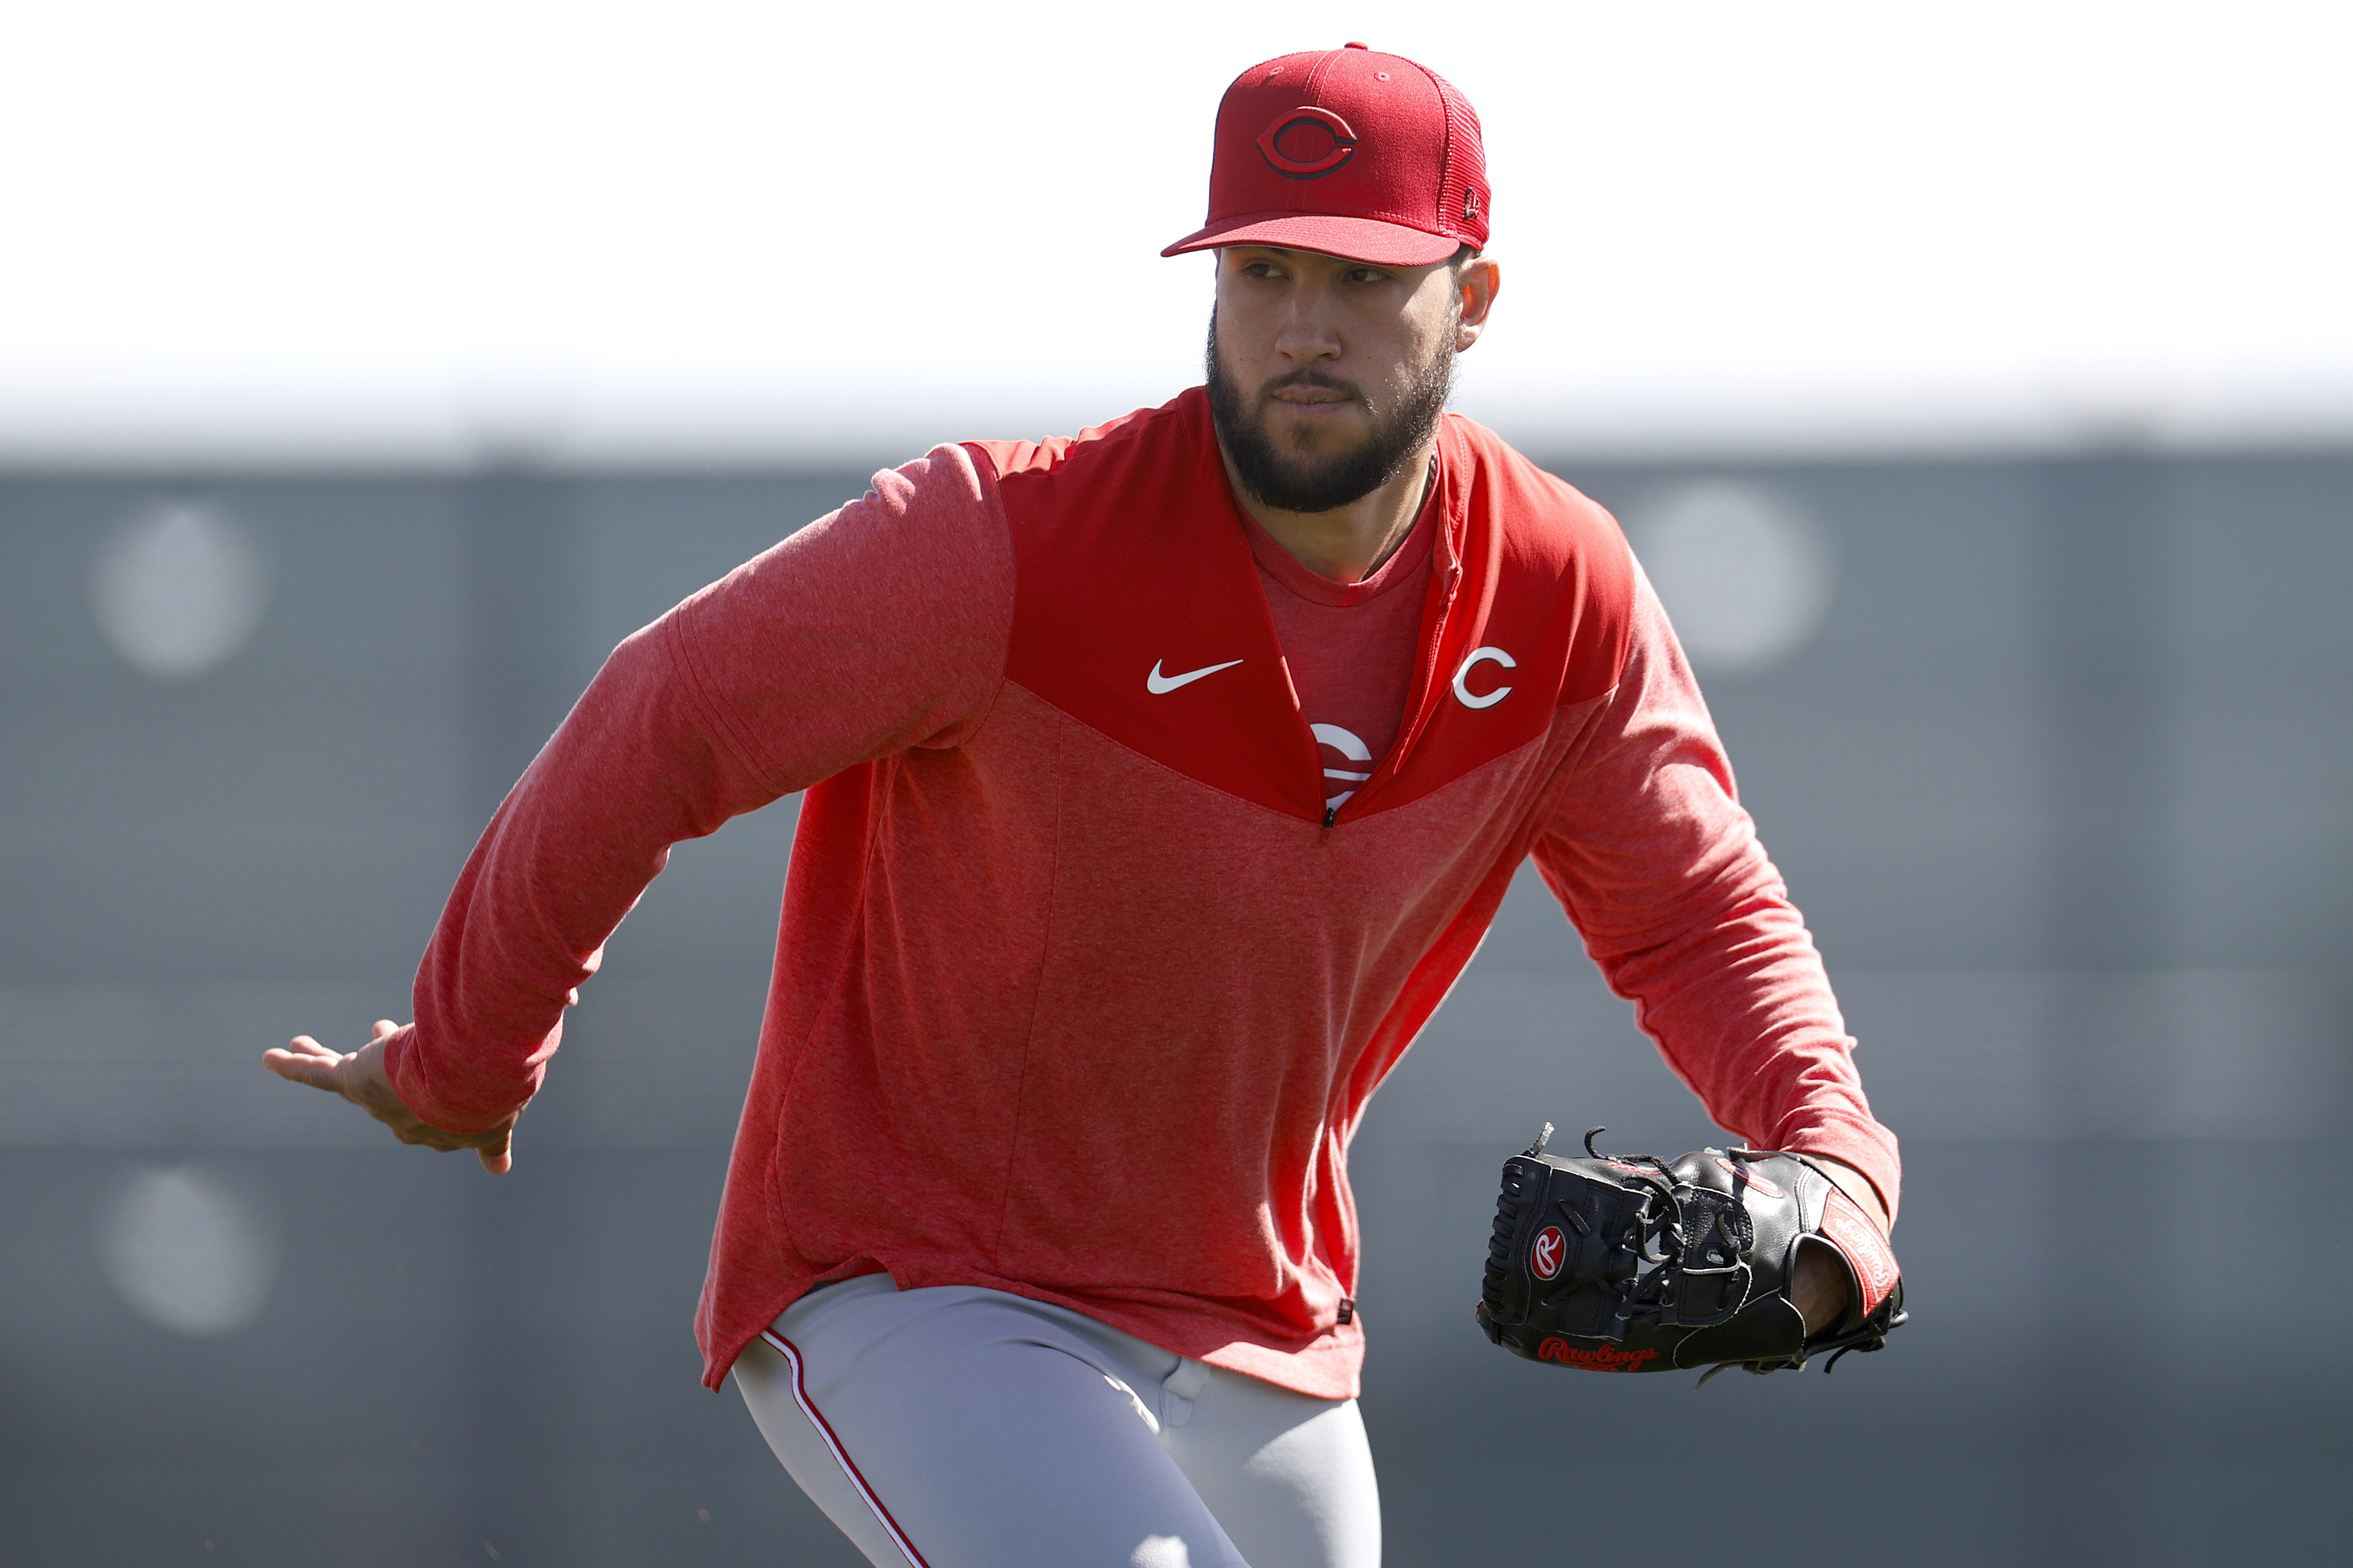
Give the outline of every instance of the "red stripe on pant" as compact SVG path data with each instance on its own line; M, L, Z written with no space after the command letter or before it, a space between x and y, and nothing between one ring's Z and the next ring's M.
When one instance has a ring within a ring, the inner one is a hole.
M772 1331L763 1331L761 1337L786 1358L791 1369L792 1393L797 1405L809 1420L890 1538L914 1568L930 1568L863 1476L828 1422L808 1395L805 1384L802 1357L795 1345Z

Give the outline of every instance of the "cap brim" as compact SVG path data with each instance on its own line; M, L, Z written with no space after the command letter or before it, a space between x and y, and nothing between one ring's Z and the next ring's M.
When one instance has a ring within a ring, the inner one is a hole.
M1451 258L1465 241L1404 226L1366 218L1282 213L1249 215L1215 223L1166 247L1160 254L1165 257L1227 246L1254 245L1306 250L1382 266L1423 266Z

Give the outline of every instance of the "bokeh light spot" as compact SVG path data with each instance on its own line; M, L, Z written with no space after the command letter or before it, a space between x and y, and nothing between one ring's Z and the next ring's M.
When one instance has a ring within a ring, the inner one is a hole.
M1760 487L1712 479L1670 491L1636 513L1629 535L1694 667L1704 671L1746 673L1769 668L1803 647L1819 629L1835 592L1835 554L1820 526Z
M1189 1550L1184 1540L1176 1536L1152 1535L1144 1539L1130 1555L1131 1568L1190 1568Z
M200 1338L223 1335L245 1325L259 1311L276 1280L280 1247L275 1227L253 1203L198 1169L150 1167L136 1171L100 1217L96 1244L104 1273L126 1304L150 1322L175 1333Z
M212 504L164 500L141 510L108 538L93 560L90 586L92 612L107 641L134 668L161 681L191 679L217 667L242 647L258 627L269 598L270 574L268 558L248 531Z

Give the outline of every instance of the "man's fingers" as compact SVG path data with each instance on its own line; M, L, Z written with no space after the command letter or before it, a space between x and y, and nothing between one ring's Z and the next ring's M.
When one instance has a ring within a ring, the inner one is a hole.
M510 1171L512 1121L482 1135L451 1133L426 1123L406 1108L386 1078L382 1060L384 1040L400 1027L393 1019L376 1019L372 1026L372 1039L357 1052L347 1054L332 1050L308 1035L296 1037L284 1047L273 1047L264 1053L264 1066L278 1076L350 1099L386 1128L400 1142L448 1152L473 1148L486 1171L501 1175Z
M264 1053L264 1066L280 1077L329 1092L342 1093L336 1079L336 1068L342 1058L308 1037L297 1037L288 1047L273 1047Z

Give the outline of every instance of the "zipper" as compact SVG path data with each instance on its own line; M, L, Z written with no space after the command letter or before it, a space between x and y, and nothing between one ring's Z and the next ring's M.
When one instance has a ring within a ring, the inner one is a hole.
M1398 736L1370 777L1350 794L1351 801L1369 793L1401 772L1410 748L1419 741L1437 701L1437 682L1440 652L1464 574L1461 558L1450 548L1443 511L1446 503L1442 495L1435 498L1441 510L1439 536L1433 546L1440 550L1444 574L1437 617L1416 691L1422 700L1408 710ZM1327 842L1337 822L1340 807L1332 805L1324 813L1319 844ZM1432 485L1441 478L1436 455L1432 458Z
M1350 795L1350 801L1370 793L1400 773L1412 748L1421 736L1438 702L1438 674L1441 650L1463 574L1458 563L1449 568L1430 644L1417 688L1422 701L1406 714L1406 722L1398 738L1368 780ZM1340 807L1328 808L1324 816L1322 839L1327 839L1335 824Z

